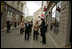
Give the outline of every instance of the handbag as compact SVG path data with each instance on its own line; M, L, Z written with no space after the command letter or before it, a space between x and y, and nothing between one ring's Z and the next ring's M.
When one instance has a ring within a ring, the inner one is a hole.
M39 35L39 32L36 34Z

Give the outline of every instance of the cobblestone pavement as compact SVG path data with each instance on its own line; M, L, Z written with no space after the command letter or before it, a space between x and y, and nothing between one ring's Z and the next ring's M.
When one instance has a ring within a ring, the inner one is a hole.
M24 39L24 34L20 35L20 31L18 27L17 29L14 30L13 28L10 33L6 33L6 31L2 31L1 34L1 48L55 48L51 45L49 45L53 43L50 43L48 39L47 38L46 36L46 44L43 45L41 42L41 37L42 36L38 35L38 41L34 40L33 39L33 32L31 35L29 41L25 40ZM47 37L47 32L46 35Z

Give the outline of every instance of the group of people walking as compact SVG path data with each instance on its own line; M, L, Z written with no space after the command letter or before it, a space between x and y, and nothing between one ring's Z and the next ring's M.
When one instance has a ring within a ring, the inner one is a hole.
M26 22L23 21L21 22L19 26L20 26L20 34L24 34L22 33L25 32L25 40L28 40L29 42L29 36L31 36L31 32L33 31L33 40L38 40L38 35L40 34L42 38L42 39L41 43L44 44L46 44L46 34L45 36L46 31L46 27L45 22L43 18L40 19L42 20L38 21L37 19L36 21L33 25L33 22L31 21L24 21ZM39 34L39 30L40 28L40 32ZM39 21L40 23L40 24L39 26ZM33 29L32 30L32 28L33 28Z
M38 21L37 19L33 25L33 21L24 21L26 22L22 21L21 21L19 25L20 29L20 34L24 34L22 33L25 32L24 36L25 34L25 40L28 40L29 42L29 35L30 37L33 30L33 40L38 40L38 35L40 34L42 38L42 41L40 41L44 44L46 44L46 35L45 34L47 30L47 25L45 25L45 22L43 18L40 19L42 20ZM11 25L11 21L7 21L7 32L10 32ZM14 26L16 29L16 20ZM39 21L40 22L40 26L39 23ZM40 29L40 33L39 31ZM33 29L32 30L32 28L33 28Z

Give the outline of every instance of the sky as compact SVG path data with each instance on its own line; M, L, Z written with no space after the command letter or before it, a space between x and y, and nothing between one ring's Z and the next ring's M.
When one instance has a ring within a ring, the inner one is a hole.
M33 13L39 9L40 7L41 9L42 4L41 6L42 2L41 4L42 1L26 1L28 11L29 11L28 15L33 16Z

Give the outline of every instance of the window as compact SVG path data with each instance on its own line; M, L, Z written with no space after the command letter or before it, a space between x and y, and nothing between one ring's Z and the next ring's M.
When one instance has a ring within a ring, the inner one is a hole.
M23 8L23 3L21 3L21 12Z
M23 7L23 3L21 3L21 7Z
M15 1L12 1L12 5L14 5Z
M19 10L19 7L20 1L17 1L17 7Z
M55 29L55 22L56 16L55 18L56 12L56 7L55 5L50 13L52 17L51 18L51 24L50 28L51 27L50 29L53 33Z
M20 4L20 1L17 1L17 4Z
M59 26L60 18L60 13L59 8L57 11L57 8L61 6L61 2L58 3L53 7L51 15L52 15L51 19L51 23L50 30L56 34L58 34L59 30Z

